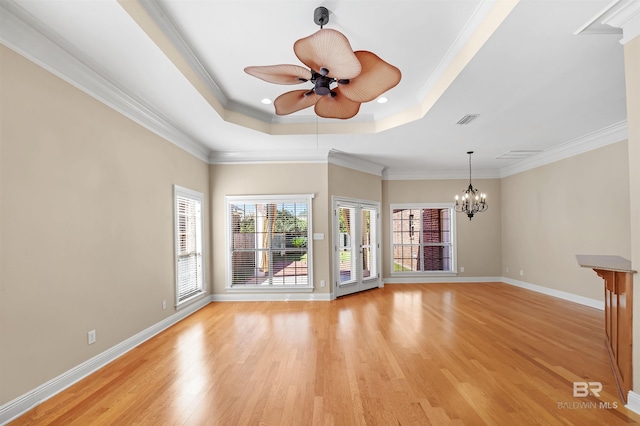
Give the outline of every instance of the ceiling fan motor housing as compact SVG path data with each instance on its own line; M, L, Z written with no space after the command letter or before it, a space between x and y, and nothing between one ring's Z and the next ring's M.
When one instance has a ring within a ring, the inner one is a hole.
M329 22L329 12L327 8L320 6L322 7L317 7L314 12L314 22L322 28L325 25Z

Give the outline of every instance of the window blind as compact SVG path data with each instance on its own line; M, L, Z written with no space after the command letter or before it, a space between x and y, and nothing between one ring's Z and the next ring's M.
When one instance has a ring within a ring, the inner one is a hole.
M230 283L231 287L263 286L269 288L286 286L307 287L312 285L309 272L309 240L311 230L309 224L310 203L305 200L295 200L279 199L275 195L272 199L257 200L247 199L235 199L227 203L229 223Z
M177 279L176 288L178 303L187 299L203 291L203 268L202 264L203 256L202 249L203 245L202 238L202 198L190 196L176 190L176 259L176 275Z

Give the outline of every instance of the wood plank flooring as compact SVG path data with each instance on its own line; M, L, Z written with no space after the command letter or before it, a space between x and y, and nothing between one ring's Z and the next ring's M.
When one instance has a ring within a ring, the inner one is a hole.
M500 283L471 283L465 284L391 285L327 302L264 302L211 304L17 419L11 425L404 425L610 425L639 423L640 417L623 406L618 397L604 343L604 312ZM574 381L603 383L600 396L572 397Z

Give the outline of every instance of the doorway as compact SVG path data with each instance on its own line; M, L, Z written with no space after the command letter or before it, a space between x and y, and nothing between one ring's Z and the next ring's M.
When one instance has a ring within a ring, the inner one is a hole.
M377 287L381 285L380 270L380 204L376 202L333 197L333 250L334 288L336 297L342 296Z

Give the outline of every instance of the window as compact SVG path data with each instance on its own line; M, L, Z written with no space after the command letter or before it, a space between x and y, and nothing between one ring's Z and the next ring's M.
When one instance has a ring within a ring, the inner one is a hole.
M452 207L441 205L391 205L392 251L393 274L430 273L452 273L456 272L455 259L454 213Z
M203 194L178 186L174 186L176 266L176 295L177 305L204 293L203 248Z
M240 289L267 289L308 290L313 288L312 274L311 213L311 195L281 195L270 196L227 197L228 271L227 288Z

